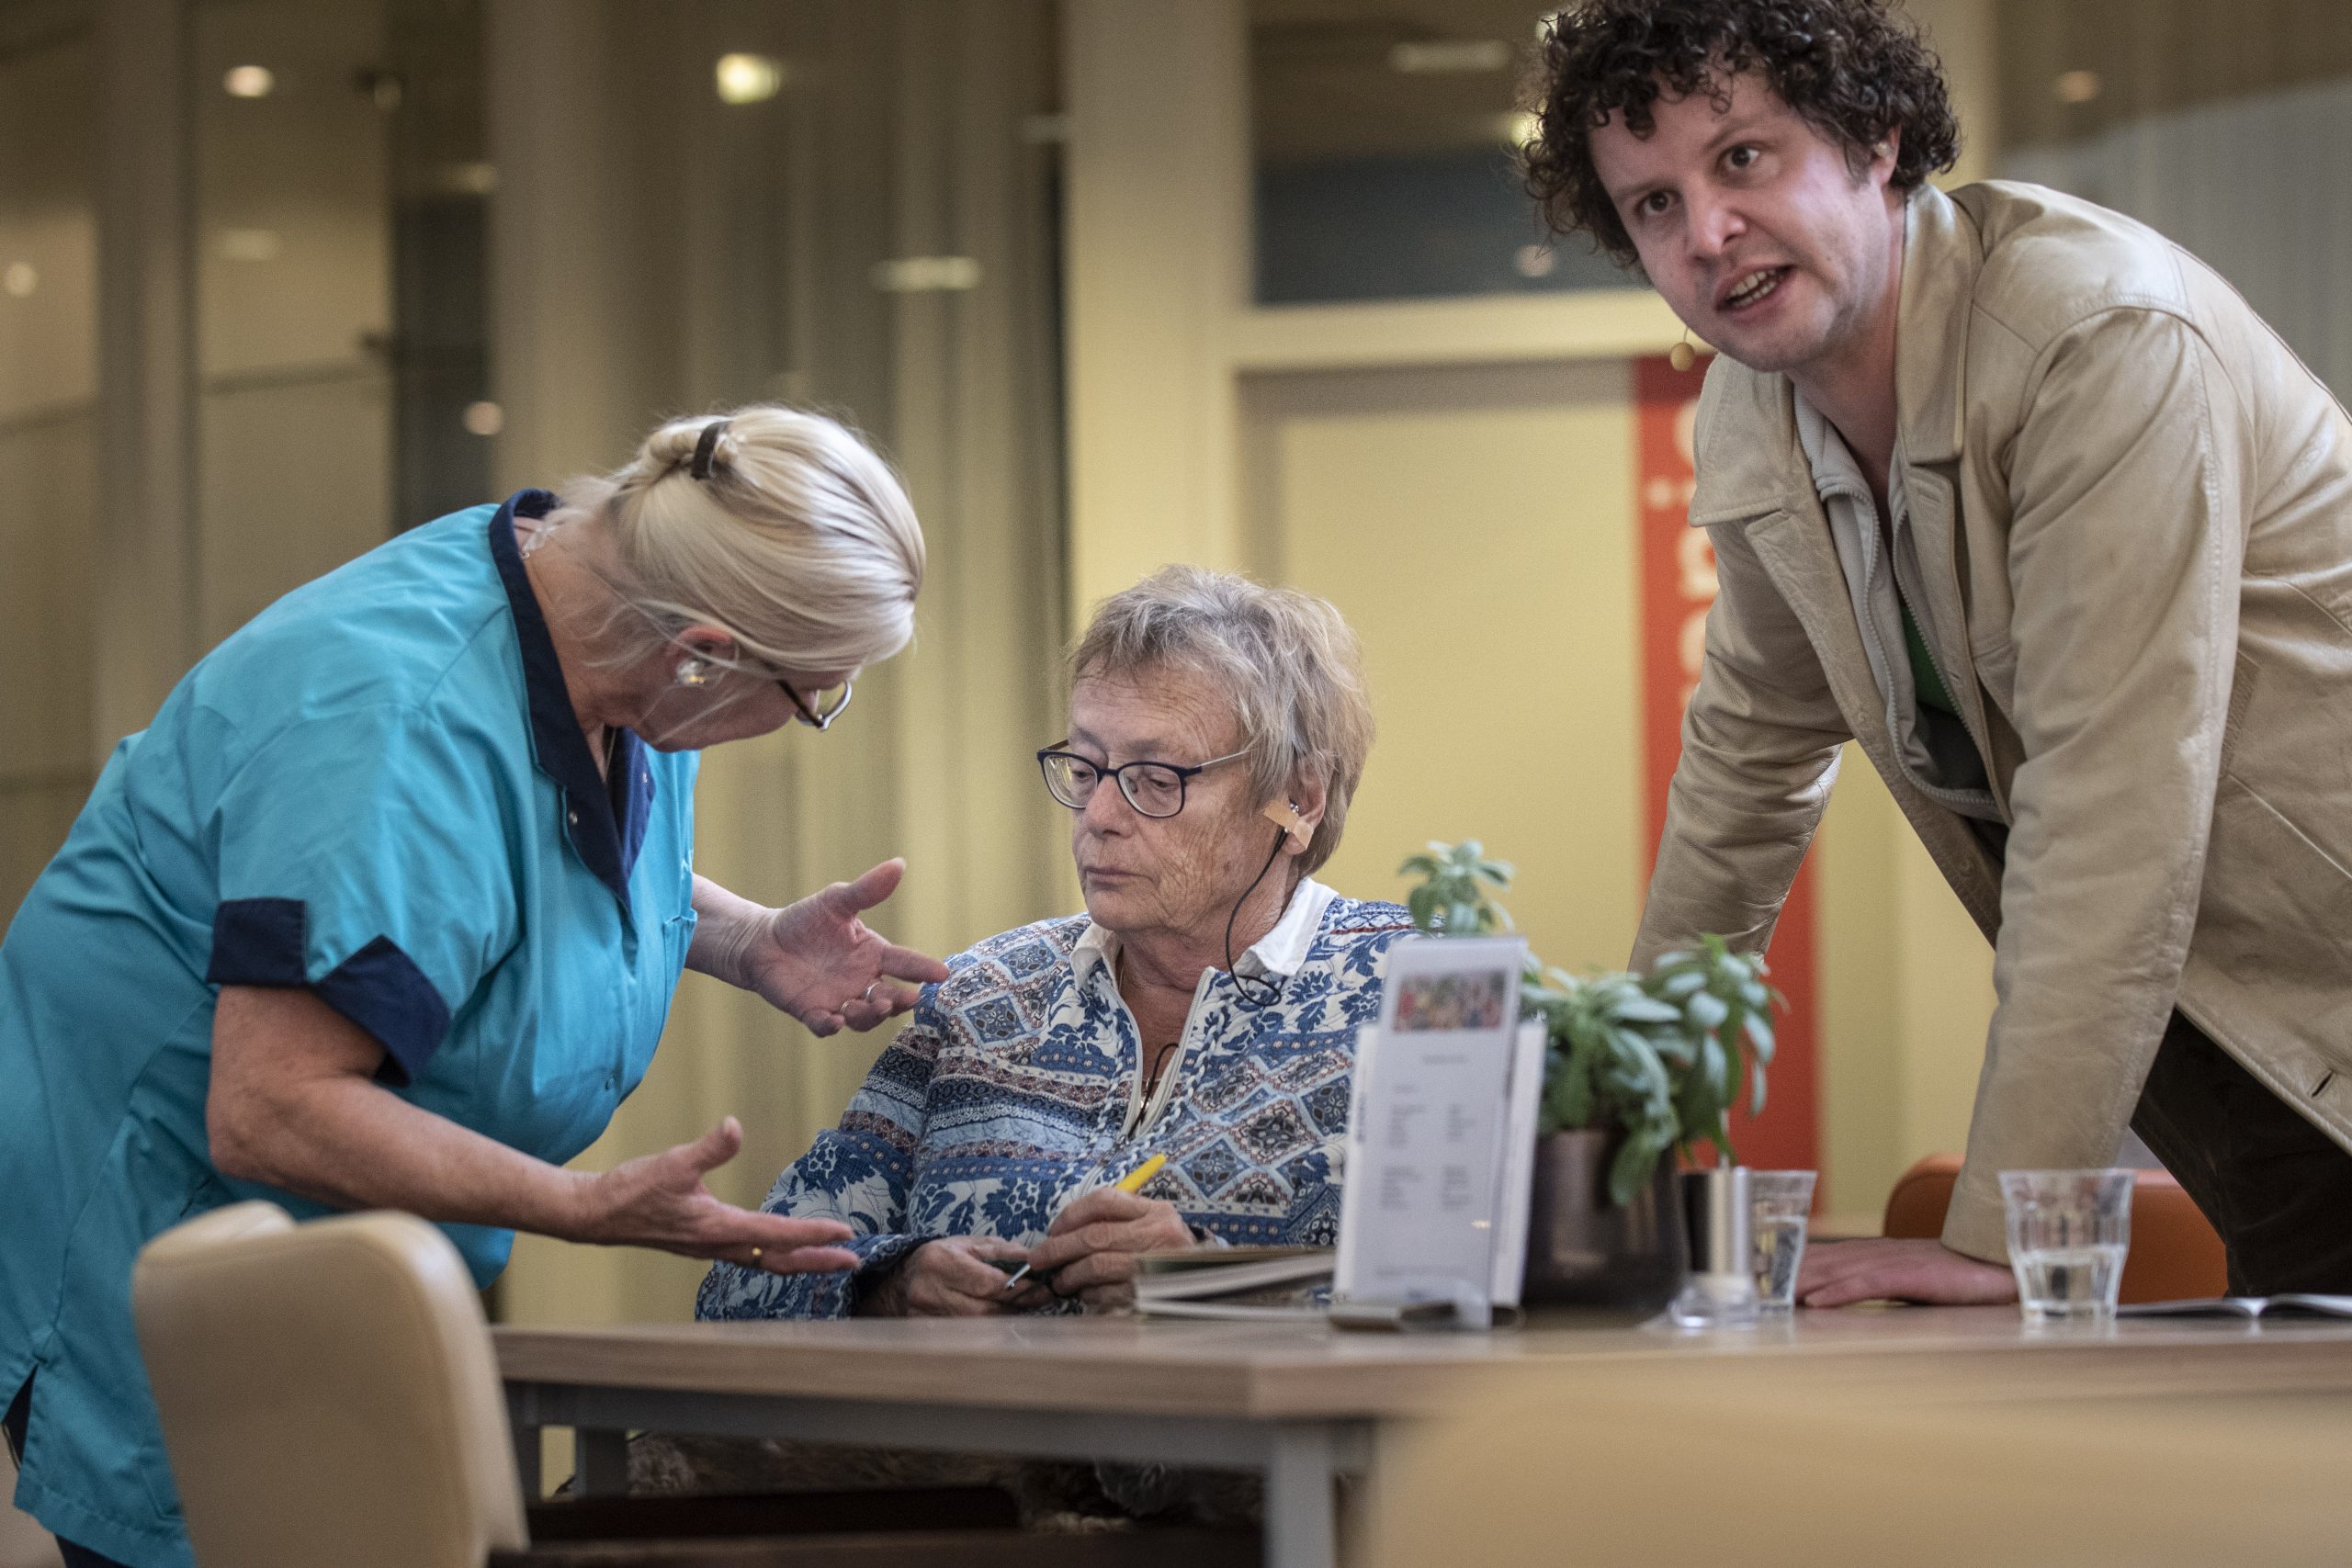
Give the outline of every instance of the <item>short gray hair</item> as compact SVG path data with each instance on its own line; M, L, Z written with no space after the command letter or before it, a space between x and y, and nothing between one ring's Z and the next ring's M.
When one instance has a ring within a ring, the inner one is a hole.
M1070 678L1132 678L1156 669L1184 670L1205 677L1231 695L1246 748L1254 802L1264 805L1283 797L1294 779L1316 779L1326 786L1327 806L1299 864L1309 874L1328 862L1338 843L1374 738L1374 716L1358 638L1329 602L1298 591L1267 587L1240 576L1176 564L1100 603L1069 659Z

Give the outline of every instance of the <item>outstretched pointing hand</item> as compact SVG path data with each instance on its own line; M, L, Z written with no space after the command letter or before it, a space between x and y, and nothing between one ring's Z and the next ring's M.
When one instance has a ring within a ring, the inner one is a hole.
M738 1120L730 1115L698 1140L627 1162L589 1180L585 1217L576 1239L604 1244L641 1246L701 1258L729 1261L779 1273L836 1270L856 1267L856 1255L833 1244L849 1239L851 1229L837 1221L793 1218L741 1209L716 1198L704 1185L704 1175L731 1160L741 1147L742 1133Z

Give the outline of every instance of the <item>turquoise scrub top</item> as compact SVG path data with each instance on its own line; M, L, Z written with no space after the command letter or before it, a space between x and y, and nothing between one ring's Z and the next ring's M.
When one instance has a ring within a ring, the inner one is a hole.
M61 852L31 888L0 949L0 1407L30 1382L29 1423L17 1503L57 1535L136 1568L192 1565L130 1314L130 1271L143 1242L184 1219L239 1199L266 1197L307 1218L326 1206L224 1177L209 1161L205 1118L213 1012L220 985L304 987L369 1032L386 1050L380 1083L404 1100L549 1162L567 1161L594 1140L650 1064L691 937L693 752L665 755L616 733L608 780L595 768L517 549L514 518L545 515L555 498L527 491L421 526L287 596L226 640L180 682L146 729L118 747ZM512 1232L445 1226L481 1284L503 1268Z

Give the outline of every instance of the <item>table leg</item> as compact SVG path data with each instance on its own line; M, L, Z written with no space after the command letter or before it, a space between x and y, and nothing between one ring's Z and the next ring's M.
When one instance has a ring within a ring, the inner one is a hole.
M545 1495L542 1470L542 1429L537 1417L533 1390L511 1384L507 1390L511 1437L521 1491L526 1501L537 1501Z
M576 1494L584 1496L624 1496L628 1491L627 1431L616 1429L576 1429Z
M1337 1465L1331 1434L1317 1427L1283 1427L1277 1432L1266 1475L1264 1539L1266 1568L1334 1568L1336 1558Z

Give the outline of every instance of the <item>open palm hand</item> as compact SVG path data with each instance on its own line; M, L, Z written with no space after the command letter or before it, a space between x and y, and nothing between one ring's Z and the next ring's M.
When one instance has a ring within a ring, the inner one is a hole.
M862 913L883 903L897 887L904 873L903 860L883 862L853 882L837 883L772 913L751 931L739 961L742 984L821 1037L846 1028L864 1032L913 1006L918 993L910 984L944 980L948 970L935 959L890 942L864 924Z

